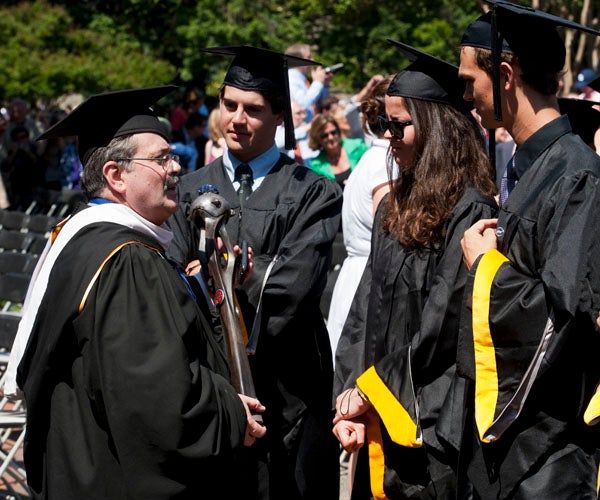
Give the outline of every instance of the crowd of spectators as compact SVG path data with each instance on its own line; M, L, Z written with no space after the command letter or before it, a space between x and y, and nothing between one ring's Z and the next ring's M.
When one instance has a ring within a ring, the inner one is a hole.
M0 108L0 208L25 211L34 202L41 205L49 205L55 195L65 189L77 191L82 168L77 152L76 137L70 137L36 142L39 135L71 111L74 104L68 102L52 105L39 101L29 101L16 97ZM322 144L309 148L309 127L316 116L321 121L325 115L335 123L340 132L339 143L349 138L370 145L371 138L365 136L361 126L359 109L360 101L381 77L373 77L353 98L338 97L329 91L334 74L318 67L308 76L308 67L289 70L298 74L296 79L290 79L297 148L287 153L309 168L311 160L323 154ZM224 144L219 127L218 96L208 96L196 86L188 86L181 92L177 101L161 110L164 125L168 128L174 153L180 156L183 173L190 172L206 165L223 153ZM306 90L313 89L308 96L299 94L292 83L299 79ZM292 46L291 50L300 50L305 57L312 57L306 45ZM284 151L282 125L276 137L278 146ZM349 171L343 174L345 180Z

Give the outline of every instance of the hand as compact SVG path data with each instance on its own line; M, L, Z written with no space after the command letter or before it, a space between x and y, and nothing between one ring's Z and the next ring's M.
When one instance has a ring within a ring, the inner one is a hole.
M252 417L252 411L260 413L264 412L266 408L256 399L240 394L238 394L244 405L246 411L247 419L244 441L244 446L248 447L253 445L256 441L256 439L261 438L265 435L267 430L266 426L260 424Z
M334 425L333 432L336 437L344 449L349 452L354 452L361 448L365 442L365 424L359 421L347 420L343 420Z
M247 248L247 265L246 270L243 274L237 272L235 273L234 286L238 286L243 284L247 282L251 276L253 272L253 250L249 245ZM242 255L242 248L238 245L234 245L233 250L239 266L239 260Z
M356 388L350 388L339 395L336 399L336 413L333 422L335 424L342 420L348 420L363 414L371 407L370 403L364 400L358 393Z
M497 219L482 219L477 222L468 229L461 240L461 245L463 252L463 260L467 268L470 269L477 258L488 250L497 248L496 231L497 223Z
M321 82L325 86L329 86L334 77L334 73L329 73L325 72L324 68L320 66L315 66L311 72L311 77L313 81L317 81Z
M201 266L200 261L197 259L188 263L185 269L185 273L187 276L191 276L196 274L201 270Z
M248 281L253 271L253 251L251 247L248 247L247 256L247 260L248 262L246 271L241 280L237 280L237 273L236 276L236 281L233 286L240 285ZM200 261L197 259L187 264L185 270L185 275L190 276L197 274L201 269ZM234 245L233 250L236 258L240 257L242 253L242 249L238 245ZM223 248L223 243L221 238L217 236L217 251L221 251Z

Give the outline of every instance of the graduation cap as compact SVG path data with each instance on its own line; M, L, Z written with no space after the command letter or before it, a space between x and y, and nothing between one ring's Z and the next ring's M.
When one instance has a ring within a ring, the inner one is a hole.
M288 74L288 69L302 66L321 65L321 63L311 60L288 55L267 49L259 48L246 45L230 46L215 47L200 49L204 52L234 57L228 69L223 83L242 90L262 92L274 90L282 93L284 100L285 149L293 149L295 144L294 128L291 111Z
M451 105L461 111L466 112L472 108L472 103L464 100L465 81L458 77L458 67L454 65L430 55L404 43L389 39L388 42L398 47L411 62L406 68L396 74L388 88L387 95L404 97Z
M600 112L597 108L600 104L597 102L583 99L567 98L558 98L559 107L562 114L566 114L568 116L573 132L581 137L586 144L593 144L594 134L600 126Z
M532 8L510 3L505 0L485 0L492 6L491 10L469 25L462 38L461 46L481 47L492 51L493 74L492 74L495 117L499 122L502 118L500 98L499 69L501 52L514 53L521 61L523 66L540 73L559 72L563 69L565 61L565 52L564 43L556 28L561 26L600 36L600 32L569 20Z
M41 134L37 140L70 136L78 136L78 152L83 165L97 148L108 145L113 138L139 133L148 132L155 133L169 140L167 129L152 110L150 106L178 87L172 85L115 91L93 95L74 109L71 113Z

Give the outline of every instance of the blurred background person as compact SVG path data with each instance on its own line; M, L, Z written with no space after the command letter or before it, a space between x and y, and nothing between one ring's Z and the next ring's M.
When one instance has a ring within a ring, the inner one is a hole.
M595 80L597 76L594 70L590 68L586 68L579 72L575 80L574 87L580 93L576 96L580 99L584 99L593 101L600 102L600 93L593 89L589 84Z
M298 101L291 100L290 104L291 106L292 118L296 143L294 150L285 150L285 128L283 124L278 126L276 132L275 141L279 151L294 159L301 165L308 166L310 160L319 154L319 150L314 150L309 147L309 134L310 126L306 121L306 112L302 107Z
M318 114L312 121L310 129L309 148L320 151L319 155L311 159L309 166L314 172L338 183L343 189L350 174L368 148L362 138L343 138L340 127L336 119L329 115Z
M340 100L338 96L331 94L322 101L319 112L321 114L333 117L337 121L342 137L349 137L349 133L351 132L351 128L347 120L345 112L346 103Z
M346 136L352 138L359 137L365 139L368 145L370 145L370 140L376 136L366 133L363 128L361 113L361 103L371 92L376 85L384 78L380 73L371 77L361 90L357 93L351 96L349 102L345 104L344 113L349 129Z
M184 127L188 118L191 114L198 113L207 117L209 113L205 103L205 93L194 85L186 89L180 103L172 110L169 116L169 120L171 125L172 133L176 133Z
M336 281L327 318L327 327L333 352L335 353L337 343L369 255L371 247L371 235L374 215L380 201L389 190L389 179L397 177L398 171L396 163L392 162L388 173L386 157L388 153L389 140L383 137L385 132L380 125L379 116L385 116L385 96L393 76L381 79L367 96L363 97L360 105L364 134L370 138L371 146L364 154L349 177L345 187L343 197L342 218L343 240L347 255L344 261Z
M36 146L30 138L28 130L23 126L16 126L10 132L10 145L5 158L0 165L1 169L6 180L6 188L11 209L25 211L34 200L38 197L45 186L44 171L36 153Z
M223 156L226 147L226 143L222 132L220 123L221 117L219 108L214 108L210 113L208 119L208 141L206 142L204 156L204 167L219 157Z
M299 102L306 113L306 122L311 122L320 103L324 99L329 95L329 88L334 76L334 73L328 73L320 66L308 66L295 67L288 70L288 76L290 88L290 99ZM312 59L312 53L309 44L293 44L285 50L284 54L305 59ZM308 76L309 70L311 75L311 81L308 80Z
M207 119L205 116L199 113L191 113L188 117L185 124L181 129L172 132L172 140L171 145L173 153L179 156L183 174L184 173L195 171L199 166L204 165L204 145L203 134L206 127Z
M31 141L33 141L41 132L34 117L30 113L30 108L29 104L26 100L19 98L15 98L10 103L8 109L8 123L6 132L3 137L3 151L7 152L15 146L14 142L11 138L11 132L17 127L23 127L27 132Z

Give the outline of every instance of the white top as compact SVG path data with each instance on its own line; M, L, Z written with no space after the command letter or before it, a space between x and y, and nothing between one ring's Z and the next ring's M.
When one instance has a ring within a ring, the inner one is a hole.
M370 252L371 236L373 224L373 189L388 181L386 159L389 141L384 139L374 139L371 148L363 155L347 180L343 195L342 220L344 242L348 255L342 266L333 291L328 317L327 324L332 350L334 354L344 324L357 288L361 278ZM395 168L394 177L398 174Z

